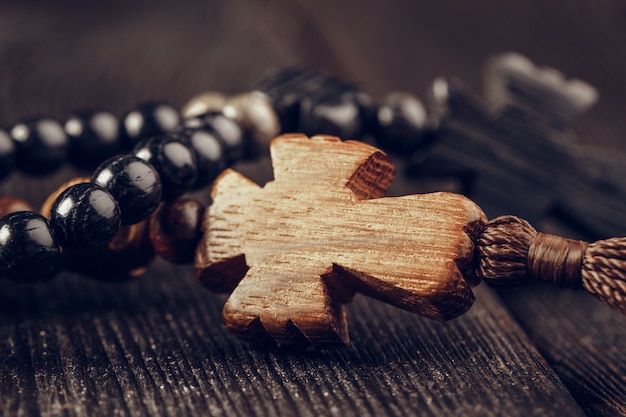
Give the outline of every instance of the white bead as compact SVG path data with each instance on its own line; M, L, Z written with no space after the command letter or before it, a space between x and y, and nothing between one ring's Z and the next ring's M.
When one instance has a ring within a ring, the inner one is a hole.
M238 121L251 135L256 144L265 149L269 148L269 144L273 138L279 134L281 129L279 120L277 115L273 108L269 99L265 94L259 91L254 91L248 93L240 94L229 98L226 105L222 110L225 115Z
M193 96L182 108L181 113L184 119L189 119L213 111L222 111L227 101L226 97L222 94L218 92L209 91Z

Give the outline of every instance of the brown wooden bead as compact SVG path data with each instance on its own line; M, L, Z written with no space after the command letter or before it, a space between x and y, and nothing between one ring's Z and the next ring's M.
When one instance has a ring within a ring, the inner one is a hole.
M42 205L40 209L40 214L49 220L50 216L52 206L61 193L71 186L78 184L91 182L91 179L88 177L77 177L67 181L50 194L46 199Z
M65 269L105 281L125 281L144 274L149 264L154 257L154 252L148 238L148 220L135 224L122 226L116 236L105 249L93 252L83 253L73 253L69 251L64 251L64 265Z
M21 199L8 196L0 197L0 218L11 213L19 211L34 211L34 210L29 203Z
M163 203L151 217L149 223L149 233L150 241L157 255L170 262L178 264L192 263L194 259L195 249L201 237L200 228L205 205L195 200L184 197L170 202Z

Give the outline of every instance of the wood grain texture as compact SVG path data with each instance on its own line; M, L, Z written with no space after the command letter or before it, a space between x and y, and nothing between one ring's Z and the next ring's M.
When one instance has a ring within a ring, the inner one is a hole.
M576 397L587 414L598 416L621 416L626 414L626 360L623 347L626 342L626 319L608 307L583 293L568 291L560 291L537 285L511 292L503 291L501 295L523 327L565 383L572 394ZM562 319L566 313L570 320Z
M394 168L389 158L379 150L361 142L342 142L337 137L290 134L277 137L270 146L275 179L261 188L234 171L226 171L214 182L211 203L203 222L204 235L196 256L196 268L199 278L206 287L222 289L228 282L234 289L224 308L223 318L227 327L241 337L254 342L264 342L269 338L284 346L305 345L333 347L348 343L347 324L343 304L350 301L359 292L412 312L438 320L449 320L467 311L474 301L470 285L462 273L472 269L474 231L481 228L486 220L479 207L462 195L440 193L381 199L393 178Z
M581 416L580 403L589 415L618 414L624 406L622 361L617 354L625 332L611 311L588 297L562 302L568 293L554 293L538 288L511 294L510 308L549 362L543 359L507 311L507 307L487 289L478 287L476 303L467 315L448 323L432 322L363 298L347 307L347 314L354 317L351 334L358 342L343 350L294 355L290 352L256 349L236 341L223 330L219 316L224 300L200 290L190 271L157 263L144 278L123 285L105 285L69 275L47 285L22 287L0 281L0 415L59 415L70 416L127 415L226 416L259 415L433 415ZM407 0L374 3L357 1L252 1L206 2L197 0L140 2L60 1L0 2L0 121L5 126L25 115L46 113L61 118L78 108L99 107L121 114L139 101L156 97L180 106L196 93L212 89L228 93L245 91L268 67L295 64L317 65L364 84L374 95L402 88L419 94L435 75L456 75L478 89L482 62L495 51L515 50L597 86L601 97L597 107L575 127L584 143L623 149L625 82L624 3L619 1L489 2L478 5L464 1L423 3ZM78 173L68 169L43 180L14 175L0 186L1 193L24 198L37 208L54 188ZM433 190L433 184L420 178L409 181L401 176L391 188L394 195ZM268 163L239 165L237 169L261 184L272 177ZM550 309L548 321L524 302L533 296ZM565 353L569 359L567 367L560 362ZM573 350L580 343L586 351ZM579 306L582 314L571 314Z
M1 282L0 305L2 310L0 395L3 415L73 415L84 416L117 415L201 416L208 415L310 416L327 415L363 416L398 415L427 415L535 416L583 415L560 382L487 288L481 288L474 308L464 317L448 323L438 323L362 298L348 307L348 316L368 318L355 321L350 332L359 342L344 349L304 353L259 349L237 341L220 324L220 311L224 299L200 290L191 271L157 263L150 274L122 287L90 281L76 276L65 276L48 285L24 288Z

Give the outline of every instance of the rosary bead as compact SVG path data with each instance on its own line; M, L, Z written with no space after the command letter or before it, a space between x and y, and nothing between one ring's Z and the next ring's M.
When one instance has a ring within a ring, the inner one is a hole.
M122 147L119 122L117 117L108 112L102 111L83 111L75 114L69 117L64 126L67 134L70 140L70 147L69 154L70 160L76 167L87 169L92 169L96 167L103 161L119 153Z
M304 98L322 87L327 77L319 70L312 68L286 68L271 74L267 77L258 85L257 89L268 96L279 118L280 124L284 133L299 132L300 103Z
M245 133L243 127L236 121L226 116L220 112L211 112L201 116L187 120L184 127L195 129L202 128L210 130L223 142L224 146L227 163L231 164L243 158L245 154Z
M13 197L5 196L0 198L0 219L6 215L19 211L34 211L34 210L27 201Z
M249 93L241 94L231 97L223 110L223 114L239 122L244 128L248 137L253 141L254 145L260 149L269 149L270 141L280 133L281 129L278 117L267 95L260 91L254 91Z
M145 273L149 264L154 257L154 251L149 242L147 220L135 224L122 226L113 240L105 247L96 251L81 253L70 251L64 251L62 259L64 269L95 278L102 281L113 282L126 281Z
M375 134L378 144L386 150L392 152L408 154L414 153L419 147L425 143L428 124L427 114L424 106L418 98L411 94L407 93L395 92L385 96L379 105L376 117L376 127Z
M179 196L191 189L197 178L197 166L196 157L194 151L184 143L170 136L165 135L146 139L138 144L134 151L135 155L149 163L157 170L161 181L163 195L163 199L169 200Z
M123 271L130 278L141 276L146 272L148 266L155 256L154 250L150 243L148 233L149 218L141 222L131 225L122 226L119 233L115 238L108 246L107 256L105 258L109 257L114 262L116 271Z
M84 183L88 183L92 180L88 177L77 177L69 180L63 184L50 194L46 199L40 208L39 213L46 218L50 219L51 210L53 205L59 196L68 188L73 185Z
M339 136L343 139L359 139L369 131L373 123L374 115L373 105L369 96L357 86L334 77L330 77L317 70L308 68L302 69L291 68L277 72L259 84L258 89L267 95L279 117L283 132L302 132L309 135L324 134Z
M209 91L197 95L191 98L182 108L181 113L184 119L188 119L202 115L210 112L221 111L226 104L227 99L226 96L218 92Z
M178 140L184 143L192 149L196 155L197 169L197 177L192 189L200 189L209 185L226 166L226 157L223 143L212 130L200 128L196 129L189 128L179 131L177 135Z
M336 79L329 79L324 83L322 88L316 91L302 100L300 106L299 130L308 135L326 134L340 137L345 140L353 140L360 139L370 130L373 123L374 112L372 102L368 95L358 87Z
M161 204L155 213L150 217L149 226L149 235L151 243L158 256L172 263L181 264L192 263L194 259L195 249L201 237L201 225L204 208L203 204L193 199L184 198Z
M52 277L58 267L60 260L60 249L55 236L46 219L40 215L29 211L20 211L8 215L0 219L0 275L15 281L27 283L46 280Z
M0 180L4 179L7 175L8 176L15 167L16 159L16 145L8 134L4 131L0 129Z
M159 102L149 102L139 105L137 109L127 114L124 119L123 126L124 139L126 140L128 148L131 149L137 145L141 140L168 132L173 130L180 124L180 114L175 108L168 104Z
M121 225L134 224L146 218L157 208L162 196L162 189L159 175L152 165L133 155L126 154L111 158L100 165L95 171L92 177L92 181L107 190L117 200L121 213Z
M78 251L92 250L107 245L116 235L120 227L120 210L113 196L99 185L92 183L83 183L73 185L63 191L52 205L50 215L50 223L59 241L63 248Z
M47 174L54 171L66 161L68 150L69 140L62 126L55 120L48 118L31 118L23 121L13 126L10 134L16 145L17 149L17 162L19 169L26 173L34 175L40 175Z

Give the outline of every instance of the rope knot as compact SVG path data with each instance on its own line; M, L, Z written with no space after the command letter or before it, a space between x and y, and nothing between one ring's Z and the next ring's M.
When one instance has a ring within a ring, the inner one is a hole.
M487 223L475 242L476 260L476 275L480 277L491 286L504 288L518 286L529 281L526 263L529 247L537 232L527 221L514 216L502 216L492 220Z
M551 282L555 285L563 288L582 289L582 281L581 277L584 254L588 244L584 242L568 239L553 235L538 233L529 245L527 260L527 267L529 275L533 278Z
M477 263L477 274L485 280L489 285L499 287L511 287L520 285L532 279L547 281L559 286L577 289L582 287L581 274L584 255L587 246L585 242L577 241L546 234L539 233L526 221L514 216L502 216L489 221L476 241Z
M614 238L590 243L539 233L526 221L514 216L501 216L488 222L480 233L475 243L476 275L495 287L514 287L533 279L545 281L561 287L585 290L626 315L626 238Z

